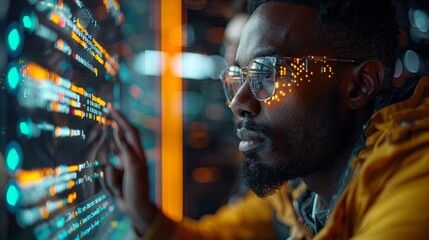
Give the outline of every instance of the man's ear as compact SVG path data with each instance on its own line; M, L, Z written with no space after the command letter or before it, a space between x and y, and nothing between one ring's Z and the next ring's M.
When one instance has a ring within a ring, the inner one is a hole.
M385 74L384 69L380 62L373 60L368 60L355 67L353 74L353 80L349 82L348 90L348 105L350 109L356 110L365 107L368 103L372 101L381 89L383 85L384 79Z

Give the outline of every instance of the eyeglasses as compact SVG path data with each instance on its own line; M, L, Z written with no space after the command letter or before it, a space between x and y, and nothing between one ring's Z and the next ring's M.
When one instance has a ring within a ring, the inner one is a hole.
M313 75L320 71L320 74L324 74L331 78L334 73L328 62L345 63L361 63L357 60L343 59L331 59L324 56L313 56L297 58L291 57L276 57L268 56L266 57L259 57L252 60L247 67L240 68L234 65L229 66L219 75L222 82L226 98L229 104L230 103L243 83L247 80L250 88L254 97L260 101L278 100L288 92L292 91L291 87L296 86L303 82L310 82ZM277 90L282 87L287 88L282 90ZM285 81L278 81L284 77Z

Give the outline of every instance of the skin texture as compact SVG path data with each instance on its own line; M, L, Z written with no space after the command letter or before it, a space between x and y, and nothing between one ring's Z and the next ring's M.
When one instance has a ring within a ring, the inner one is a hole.
M237 136L242 139L239 147L245 156L243 171L245 179L257 194L263 196L272 193L286 180L301 176L310 189L318 193L323 202L327 203L335 188L357 138L361 133L362 127L372 113L372 100L380 89L384 75L384 69L378 61L369 60L358 64L349 64L333 65L335 73L333 79L315 74L310 83L302 84L280 100L269 105L254 98L246 81L231 102L231 108L240 120L237 125ZM316 9L285 3L268 3L262 5L254 12L243 30L236 58L238 66L245 66L254 58L260 56L303 56L314 55L335 57L334 52L329 49L312 34L316 28ZM139 234L143 234L156 215L163 213L149 200L149 189L146 159L139 137L138 131L118 112L110 107L110 116L114 123L113 147L121 162L120 166L107 165L105 172L105 184L124 212L128 214ZM107 156L105 148L98 148L98 156Z
M149 192L148 171L146 159L139 136L138 130L133 126L118 112L109 106L110 110L110 118L114 121L113 128L114 128L113 137L116 155L119 157L121 164L118 166L107 165L105 171L105 185L108 191L112 194L121 210L127 214L133 222L136 232L142 236L146 229L153 220L156 213L160 211L149 199Z

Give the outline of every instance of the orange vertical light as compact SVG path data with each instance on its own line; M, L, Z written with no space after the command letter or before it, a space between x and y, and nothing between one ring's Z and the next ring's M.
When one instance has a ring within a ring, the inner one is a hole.
M161 100L162 108L161 119L162 123L161 146L162 161L161 164L161 187L162 209L165 214L175 220L180 221L183 216L183 153L182 130L182 80L174 74L169 59L182 52L182 1L161 0L161 51L167 56L161 60L163 66L165 66L165 71L161 78Z

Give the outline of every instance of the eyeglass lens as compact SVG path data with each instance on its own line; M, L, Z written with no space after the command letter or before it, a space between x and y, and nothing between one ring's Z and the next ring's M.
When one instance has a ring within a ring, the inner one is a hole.
M257 100L262 101L275 100L279 101L281 96L285 96L286 92L292 92L292 86L299 86L300 82L310 82L310 76L315 73L309 69L309 62L322 63L320 70L321 74L328 74L329 79L333 74L332 69L325 61L294 58L289 61L282 59L281 64L277 63L278 58L274 57L260 57L251 61L247 68L240 68L236 66L230 66L221 76L226 97L229 103L230 103L242 84L247 80L252 93ZM286 81L276 82L276 78L285 78Z

